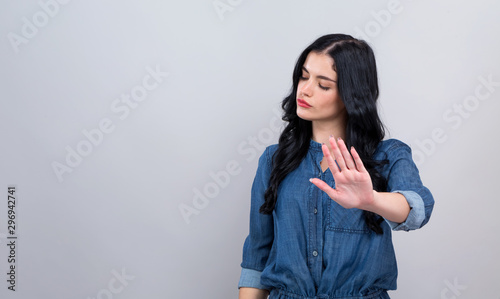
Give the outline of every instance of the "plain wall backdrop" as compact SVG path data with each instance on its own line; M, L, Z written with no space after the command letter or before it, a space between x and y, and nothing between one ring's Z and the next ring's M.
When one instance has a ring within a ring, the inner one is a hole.
M282 125L280 103L291 87L292 68L302 49L324 33L347 33L368 41L376 53L381 93L378 104L389 134L411 145L423 182L433 192L436 202L430 222L419 231L393 233L399 268L398 291L390 292L391 298L500 298L498 192L500 105L500 2L491 0L461 2L453 1L372 0L368 1L246 1L242 0L144 1L38 1L1 1L0 6L0 195L0 269L0 298L237 298L243 242L248 233L251 186L259 157L266 146L277 142ZM7 187L16 186L16 292L8 290L9 255Z

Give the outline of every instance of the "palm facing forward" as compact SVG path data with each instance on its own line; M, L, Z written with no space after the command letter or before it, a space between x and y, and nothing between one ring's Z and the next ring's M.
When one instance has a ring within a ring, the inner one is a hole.
M361 159L353 146L349 152L344 141L339 138L338 143L332 135L329 139L334 157L324 143L322 146L322 150L335 181L336 189L331 188L327 183L317 178L311 178L310 181L319 188L328 194L330 198L335 201L343 207L348 209L355 208L366 210L370 210L370 208L374 203L374 193L371 178L368 172L365 168Z

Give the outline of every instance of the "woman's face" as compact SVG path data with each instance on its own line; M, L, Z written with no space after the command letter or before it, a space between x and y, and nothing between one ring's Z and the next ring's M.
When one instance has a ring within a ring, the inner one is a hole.
M329 121L334 122L344 118L346 112L345 107L338 92L337 83L337 74L332 68L334 61L331 57L325 54L310 52L307 57L302 69L302 75L299 81L297 89L297 115L304 120L315 121Z

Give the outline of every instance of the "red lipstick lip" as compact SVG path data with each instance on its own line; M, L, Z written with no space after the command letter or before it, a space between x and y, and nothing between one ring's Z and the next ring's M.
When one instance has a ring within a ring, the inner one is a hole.
M301 99L297 99L298 105L302 107L309 108L313 106L310 105L305 101Z

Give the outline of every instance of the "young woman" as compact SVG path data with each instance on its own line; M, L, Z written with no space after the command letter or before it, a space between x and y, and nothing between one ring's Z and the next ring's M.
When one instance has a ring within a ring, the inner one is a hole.
M429 190L422 184L409 147L396 139L384 140L384 129L377 112L376 102L379 94L375 58L372 50L365 42L344 34L331 34L319 38L303 51L294 67L292 91L281 103L284 110L283 120L288 123L279 138L279 144L268 146L260 158L251 193L250 231L243 248L242 270L239 283L239 298L278 298L282 299L343 298L389 298L387 291L396 289L397 268L390 230L411 230L420 228L428 222L434 205L434 200Z

